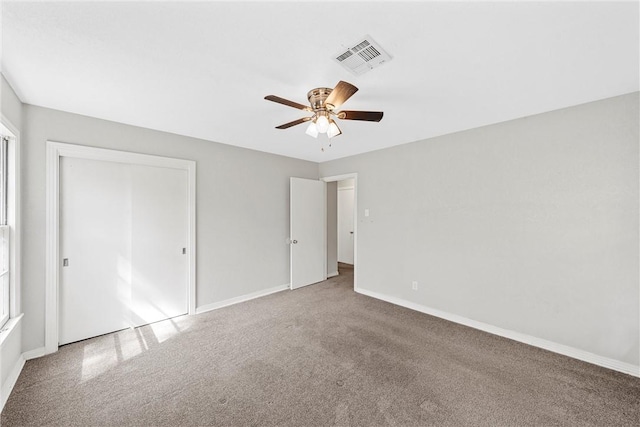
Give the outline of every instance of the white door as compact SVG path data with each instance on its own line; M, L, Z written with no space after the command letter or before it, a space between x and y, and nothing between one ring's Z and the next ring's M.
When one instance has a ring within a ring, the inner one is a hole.
M290 277L291 283L291 289L297 288L322 281L326 279L326 184L321 181L297 178L292 177L290 184L290 236L291 242L290 261L291 273Z
M187 246L187 183L186 172L177 170L84 159L61 157L60 162L60 253L63 260L60 276L59 301L59 343L64 344L186 313L188 296L186 256L182 254L182 248Z
M342 189L338 188L337 214L338 218L338 262L354 265L354 188L348 188Z
M188 266L186 253L188 230L188 179L186 170L146 166L135 166L132 171L132 241L131 262L132 268L131 321L135 327L188 313L188 288L187 284Z
M59 301L59 343L63 344L103 334L128 327L126 308L120 301L130 299L131 276L130 271L131 244L128 235L131 229L128 179L127 165L62 157L60 162L60 253L63 260L60 276Z

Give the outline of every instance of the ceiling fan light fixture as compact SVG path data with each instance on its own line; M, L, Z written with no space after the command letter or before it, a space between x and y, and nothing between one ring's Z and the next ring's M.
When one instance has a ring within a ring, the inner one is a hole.
M336 111L358 91L357 87L345 81L340 81L333 89L322 87L313 89L307 93L308 106L273 95L265 96L265 100L270 101L312 113L311 117L305 117L277 126L276 129L286 129L310 121L305 133L316 139L320 133L326 133L329 139L342 134L341 130L333 119L378 122L382 119L384 112L347 110ZM360 44L356 48L361 48Z
M342 133L337 124L332 120L331 119L330 124L327 133L328 138L332 138L341 134Z
M321 133L325 133L328 131L329 127L329 121L325 114L321 114L316 120L317 131Z
M312 121L307 128L305 133L310 136L314 138L317 138L319 133L315 122Z

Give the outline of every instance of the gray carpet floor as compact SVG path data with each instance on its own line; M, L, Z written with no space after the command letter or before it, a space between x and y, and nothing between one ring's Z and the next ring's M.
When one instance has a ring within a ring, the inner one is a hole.
M473 426L567 425L586 426L640 426L640 379L622 374L356 294L352 287L352 271L343 267L339 276L322 283L292 291L286 291L222 309L119 332L64 346L55 354L28 361L1 415L2 426L43 425L119 426L131 425L306 426L412 426L416 425Z

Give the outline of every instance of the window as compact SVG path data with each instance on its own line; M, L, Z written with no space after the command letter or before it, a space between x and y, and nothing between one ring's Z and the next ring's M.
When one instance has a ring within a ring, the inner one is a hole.
M9 226L3 224L0 228L0 290L1 288L0 297L0 328L9 319L9 297L10 281L9 258Z
M8 152L9 138L2 136L0 143L0 327L9 319L10 279L10 228L7 224L8 200L8 182L9 178L8 167Z
M7 194L8 182L8 150L9 138L3 135L2 138L0 148L0 226L7 225L7 204L8 198Z

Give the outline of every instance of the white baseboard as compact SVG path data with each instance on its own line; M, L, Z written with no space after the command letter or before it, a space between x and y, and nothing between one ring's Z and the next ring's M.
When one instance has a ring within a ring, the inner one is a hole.
M339 275L339 272L337 271L330 273L327 274L327 279L330 278L334 277Z
M25 360L29 360L41 357L45 355L46 354L45 347L40 347L42 348L37 348L23 353L22 356Z
M631 375L636 377L640 377L640 366L635 365L602 356L579 349L532 336L525 334L505 329L432 308L398 298L359 288L354 290L361 294L427 314L503 337L544 349L596 365Z
M5 382L2 387L0 394L0 411L3 409L12 391L25 364L25 358L21 355L16 362Z
M26 361L36 358L41 357L45 355L45 348L41 347L24 353L20 355L2 387L0 394L0 411L3 409L17 381Z
M204 305L196 308L196 314L198 314L228 306L251 300L257 298L265 296L278 292L290 289L290 284L286 284L267 289L236 297L222 301L214 303Z

